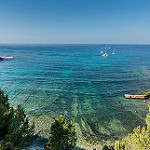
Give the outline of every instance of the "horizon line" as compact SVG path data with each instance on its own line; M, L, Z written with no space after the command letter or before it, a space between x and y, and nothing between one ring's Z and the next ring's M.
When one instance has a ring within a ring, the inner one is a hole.
M0 45L150 45L150 43L148 44L144 43L146 44L142 43L131 43L133 44L125 43L0 43Z

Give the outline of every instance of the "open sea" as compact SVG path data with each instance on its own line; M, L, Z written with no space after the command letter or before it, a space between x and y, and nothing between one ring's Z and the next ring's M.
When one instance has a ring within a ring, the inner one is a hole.
M124 94L144 94L150 92L150 45L108 45L108 57L103 57L101 51L104 51L106 45L0 45L0 56L13 56L15 59L6 59L0 62L0 87L9 97L9 101L15 108L19 103L37 124L42 124L35 130L42 130L43 135L47 133L50 126L48 123L48 119L42 120L44 118L51 118L62 114L69 119L73 120L75 125L78 137L86 141L112 141L120 138L126 135L136 126L145 124L144 120L147 112L148 112L147 103L148 99L145 104L143 100L124 99Z

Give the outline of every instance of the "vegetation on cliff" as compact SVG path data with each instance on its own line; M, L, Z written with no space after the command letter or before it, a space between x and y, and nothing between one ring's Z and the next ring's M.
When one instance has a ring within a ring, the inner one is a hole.
M46 144L45 145L45 149L48 150L72 150L74 147L76 143L76 134L75 129L73 125L72 121L68 121L68 120L64 118L65 117L61 115L59 119L54 122L51 126L51 130L50 134L51 134Z
M0 90L0 149L5 150L13 149L17 148L21 148L28 145L31 138L34 132L34 123L33 125L29 125L29 123L28 119L25 114L24 110L23 110L19 104L15 110L12 106L11 108L8 101L8 96L4 94L4 92Z

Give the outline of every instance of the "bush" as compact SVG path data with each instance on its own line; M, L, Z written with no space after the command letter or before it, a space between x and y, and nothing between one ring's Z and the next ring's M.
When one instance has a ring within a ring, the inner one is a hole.
M13 149L16 147L23 147L29 144L29 139L30 139L33 133L34 128L34 124L31 126L30 127L28 119L26 116L23 109L22 109L20 105L14 111L13 107L10 107L8 101L8 96L3 94L5 93L4 92L0 90L0 141L1 139L0 145L0 149L5 150Z
M48 150L72 150L74 147L76 143L76 134L75 129L73 125L72 121L68 121L64 118L65 117L61 115L59 119L60 120L55 120L55 121L51 126L51 134L48 141L45 145L45 149Z
M8 96L7 95L5 96L3 91L0 90L0 139L4 139L5 137L9 132L8 133L8 128L12 122L14 114L14 112L13 108L9 106L8 100Z

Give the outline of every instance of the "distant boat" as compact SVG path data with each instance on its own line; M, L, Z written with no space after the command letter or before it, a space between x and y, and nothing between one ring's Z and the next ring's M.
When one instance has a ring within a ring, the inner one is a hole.
M103 54L103 51L101 51L101 54Z
M108 55L109 54L105 53L101 56L107 57Z
M107 46L105 49L105 53L101 56L107 57L108 55L106 52L107 48Z
M114 48L112 53L114 56L115 52L114 54L115 49Z
M1 61L3 59L13 59L15 57L10 56L6 57L8 56L0 56Z

